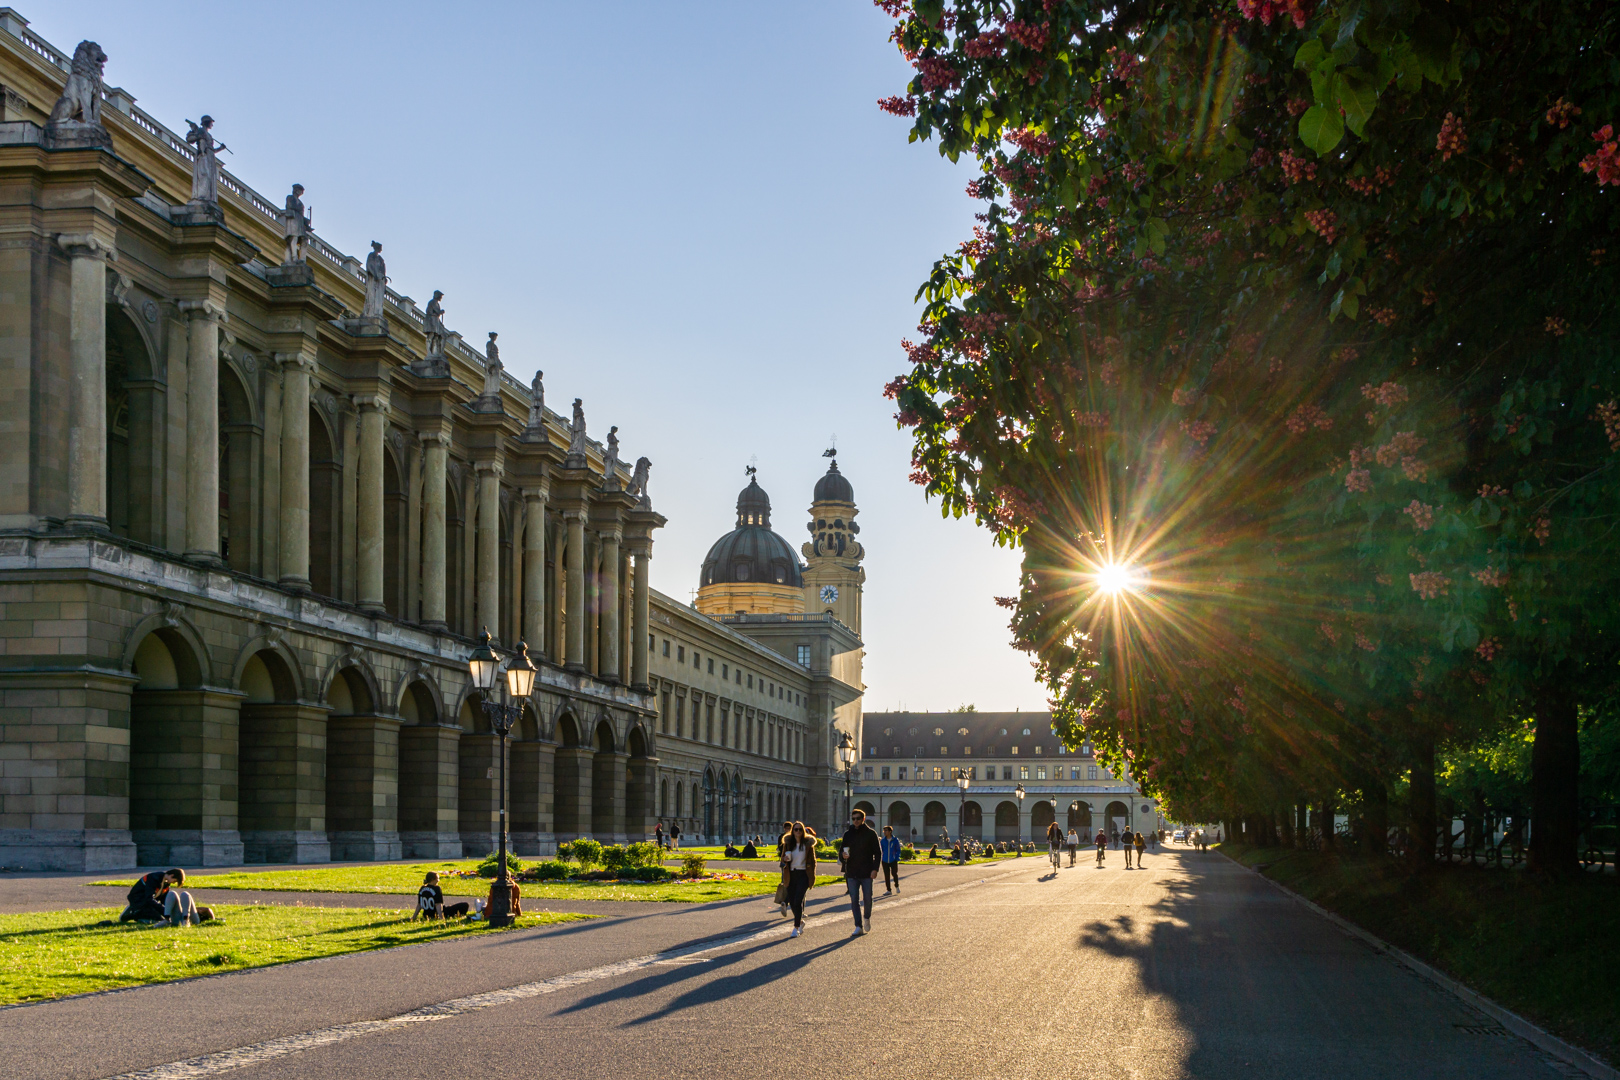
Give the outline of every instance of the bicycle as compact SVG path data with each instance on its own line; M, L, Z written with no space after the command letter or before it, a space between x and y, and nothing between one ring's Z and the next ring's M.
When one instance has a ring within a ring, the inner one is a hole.
M1052 845L1049 849L1049 856L1054 874L1059 871L1061 864L1061 848Z

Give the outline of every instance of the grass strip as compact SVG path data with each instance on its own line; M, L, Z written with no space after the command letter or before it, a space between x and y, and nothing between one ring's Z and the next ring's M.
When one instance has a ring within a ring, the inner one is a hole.
M217 919L188 928L154 927L133 923L98 926L100 920L117 918L122 907L0 915L0 1004L16 1004L96 991L171 981L198 976L484 933L502 933L483 922L459 920L411 922L398 911L255 904L251 905L214 905ZM593 918L582 914L543 912L522 916L515 928L526 928Z
M473 871L479 860L459 860L436 862L334 866L278 871L247 871L186 876L187 889L210 889L389 895L416 895L427 871L439 872L446 897L481 897L488 893L490 879L450 876ZM743 871L738 878L707 878L656 883L624 882L521 882L521 896L545 899L701 903L774 893L780 875L774 868L764 872ZM98 881L95 885L130 887L130 879ZM815 883L822 886L843 879L822 874Z
M1542 1027L1613 1062L1620 1053L1620 920L1620 881L1614 874L1579 874L1554 880L1520 871L1445 864L1416 875L1394 858L1224 845L1219 850L1421 960Z

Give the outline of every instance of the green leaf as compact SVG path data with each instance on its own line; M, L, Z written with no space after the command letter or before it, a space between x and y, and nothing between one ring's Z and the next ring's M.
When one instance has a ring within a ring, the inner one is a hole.
M1338 35L1335 44L1335 48L1339 49L1353 46L1355 32L1364 15L1362 0L1350 0L1342 8Z
M1338 145L1343 136L1344 125L1337 113L1317 103L1306 110L1299 120L1298 131L1301 139L1321 157Z
M1165 222L1158 218L1149 218L1145 225L1148 243L1153 253L1157 255L1164 255L1166 248L1166 240L1168 228Z
M1368 78L1358 71L1351 69L1339 73L1334 82L1334 96L1349 129L1358 137L1362 137L1365 124L1372 114L1377 103L1378 93Z
M1312 38L1300 46L1295 55L1294 64L1296 68L1311 68L1326 56L1327 50L1319 39Z

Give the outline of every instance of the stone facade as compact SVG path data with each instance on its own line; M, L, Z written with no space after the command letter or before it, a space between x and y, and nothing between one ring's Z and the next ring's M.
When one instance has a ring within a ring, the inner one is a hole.
M519 854L548 853L561 838L641 839L657 814L692 809L691 784L705 795L694 820L714 835L740 835L755 813L786 804L810 815L831 813L836 714L860 693L833 675L861 645L854 629L819 615L795 627L788 656L654 592L648 579L654 532L666 523L627 472L574 421L545 409L522 384L380 281L380 254L371 271L308 231L289 246L285 210L221 169L214 201L195 198L195 149L118 89L107 88L94 140L52 136L50 116L72 62L8 8L0 16L0 388L0 866L61 870L478 855L496 844L502 740L490 731L464 665L477 631L487 628L504 654L525 640L542 673L507 749L511 841ZM658 640L701 650L703 670L668 665ZM703 739L679 717L701 699Z

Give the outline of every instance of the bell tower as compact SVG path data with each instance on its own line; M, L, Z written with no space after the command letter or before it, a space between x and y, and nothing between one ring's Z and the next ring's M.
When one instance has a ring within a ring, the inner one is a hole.
M812 538L801 549L808 565L803 574L804 610L808 613L831 612L836 619L861 634L862 597L865 572L861 565L865 550L857 539L859 529L852 485L839 471L834 449L824 455L832 459L827 472L816 484L807 528Z

